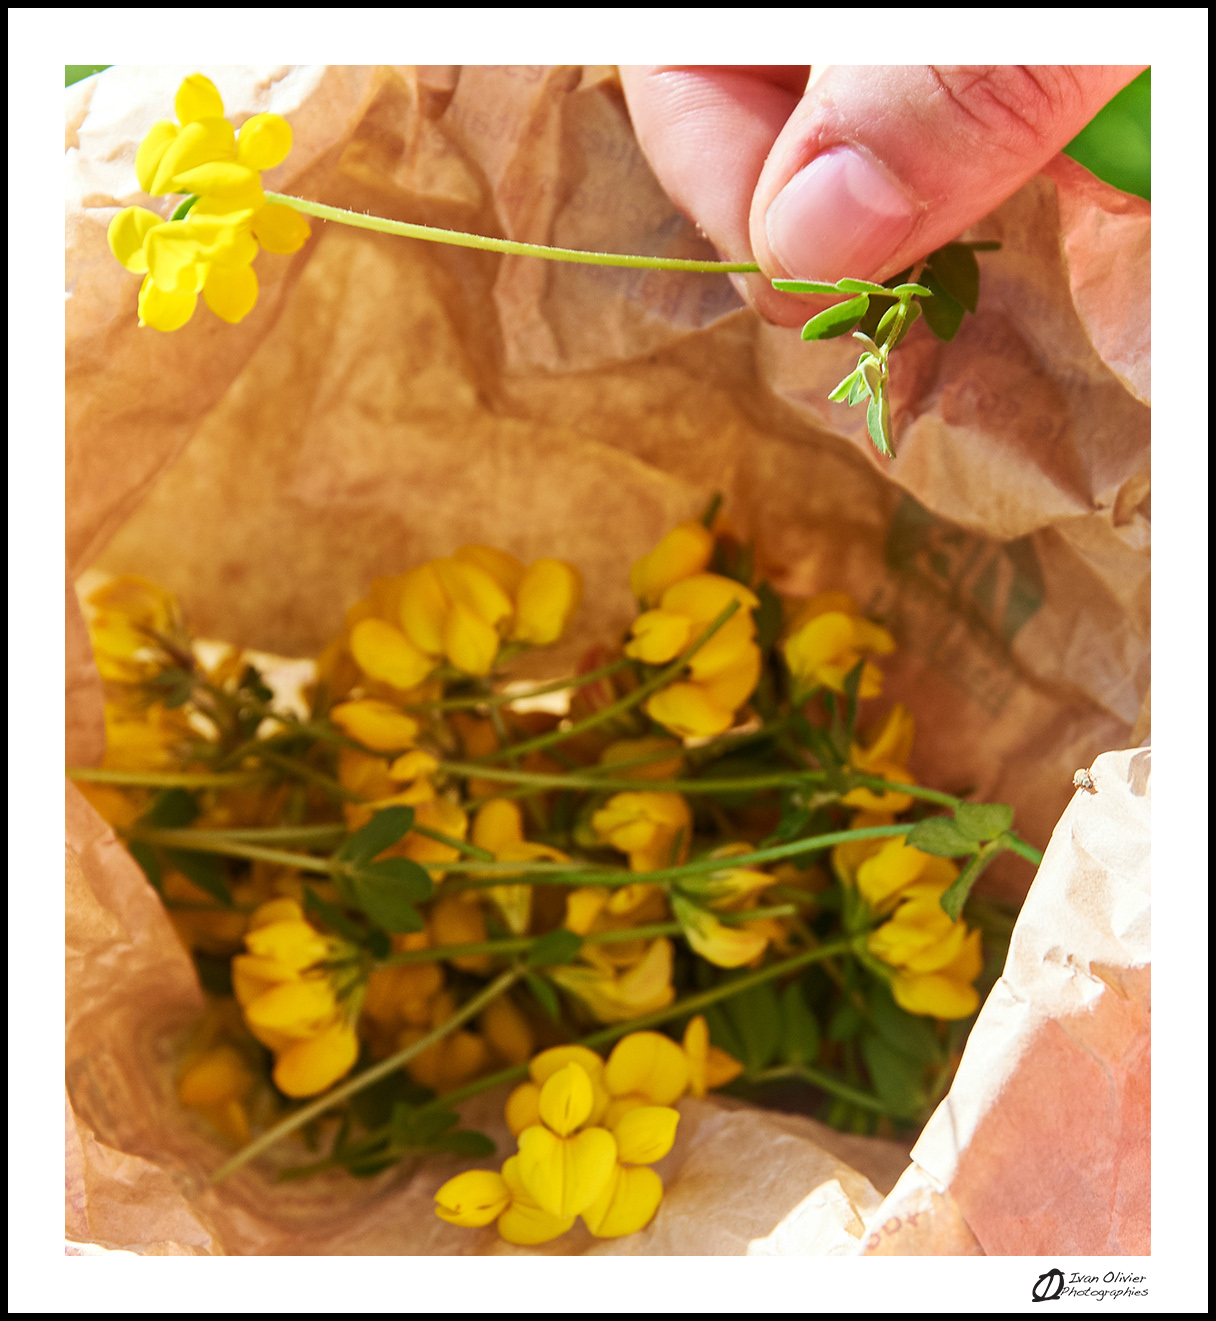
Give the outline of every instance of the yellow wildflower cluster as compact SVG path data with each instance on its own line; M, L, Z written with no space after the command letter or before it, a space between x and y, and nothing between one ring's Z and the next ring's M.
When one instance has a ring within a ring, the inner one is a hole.
M874 914L892 916L868 936L867 945L873 955L896 970L890 987L897 1003L908 1012L948 1020L969 1017L979 1006L973 984L983 968L980 930L969 930L961 918L953 922L941 907L940 898L959 875L958 867L949 859L933 856L907 845L902 836L838 844L833 851L833 864L843 883L854 885ZM854 827L892 824L891 817L863 812L854 819Z
M496 1221L499 1234L510 1243L535 1246L567 1232L579 1216L595 1237L616 1238L639 1231L652 1220L662 1199L663 1183L650 1166L671 1151L680 1117L674 1103L687 1093L699 1096L737 1076L742 1066L709 1043L706 1021L698 1016L688 1024L682 1047L657 1032L633 1032L620 1040L606 1062L592 1050L578 1045L553 1047L530 1060L530 1080L517 1087L507 1100L505 1116L519 1149L498 1172L470 1171L446 1182L435 1194L436 1214L450 1223L478 1229Z
M854 601L845 593L829 592L811 598L804 603L792 618L783 649L790 672L804 692L821 686L838 693L844 692L844 679L866 655L887 655L895 650L895 642L887 630L861 616ZM871 660L863 664L858 694L862 698L878 697L882 690L882 674Z
M112 253L129 272L145 275L139 298L139 323L164 331L177 330L193 316L199 293L212 311L229 323L239 323L255 306L259 285L251 264L261 249L286 255L300 249L311 233L300 213L284 204L267 202L261 186L261 171L279 165L291 151L292 133L287 121L275 114L258 114L247 120L237 132L225 117L221 96L208 78L196 73L183 82L174 101L179 123L163 119L153 126L136 152L136 172L141 189L149 195L186 194L195 200L168 219L141 206L126 207L111 220L107 236Z
M304 920L300 905L287 898L266 902L252 914L245 937L247 953L232 960L233 989L251 1034L275 1054L274 1083L288 1097L307 1097L325 1090L355 1066L360 1045L353 1025L338 999L330 976L315 967L333 953L333 944Z

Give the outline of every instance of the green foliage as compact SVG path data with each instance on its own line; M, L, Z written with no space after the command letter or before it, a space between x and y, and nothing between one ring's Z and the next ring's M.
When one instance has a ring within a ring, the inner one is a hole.
M187 877L190 882L213 898L224 907L231 907L233 902L225 877L222 860L214 854L192 852L180 849L164 849L164 856L170 865Z
M953 817L934 817L924 819L913 826L906 839L908 845L931 855L949 858L968 855L974 852L975 842L963 835Z
M348 869L347 881L350 898L374 923L385 931L395 933L408 933L424 930L425 924L415 905L431 897L433 887L428 873L414 861L403 858L391 858Z
M1005 804L980 804L962 803L955 809L955 821L960 834L978 844L987 842L1008 831L1013 825L1013 808Z
M563 928L557 928L535 940L528 953L526 963L529 968L567 964L571 962L577 957L582 944L581 937L573 931Z
M523 979L539 1005L552 1021L557 1022L560 1018L560 1003L555 988L548 980L534 972L528 972Z
M819 1026L816 1017L807 1004L799 982L794 982L786 987L781 997L781 1028L780 1051L783 1062L790 1065L810 1064L814 1062L818 1053L820 1042Z
M1145 70L1114 97L1064 149L1066 153L1104 181L1115 187L1151 200L1151 70Z
M70 65L65 67L65 86L70 86L111 66L107 65Z
M351 834L334 855L336 861L356 865L368 862L399 841L412 828L414 821L414 811L412 807L396 805L379 811L360 829Z

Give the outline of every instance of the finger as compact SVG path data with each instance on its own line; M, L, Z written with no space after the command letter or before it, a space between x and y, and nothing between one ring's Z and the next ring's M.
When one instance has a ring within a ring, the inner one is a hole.
M817 66L805 95L779 135L762 170L750 212L750 238L761 267L768 275L835 281L843 276L884 279L954 238L1009 197L1066 145L1112 96L1141 71L1142 66Z
M758 68L696 68L659 66L621 67L620 75L637 138L661 185L683 213L695 222L727 261L754 261L749 234L749 213L766 157L805 90L809 66ZM806 319L806 304L776 293L763 276L733 275L735 286L767 316L789 326Z

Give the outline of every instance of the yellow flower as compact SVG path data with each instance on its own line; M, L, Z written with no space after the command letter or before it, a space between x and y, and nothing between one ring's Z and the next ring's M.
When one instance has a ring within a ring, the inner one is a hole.
M247 1142L250 1134L248 1117L243 1101L253 1085L253 1075L241 1055L232 1046L222 1045L208 1050L192 1062L178 1080L178 1097L183 1105L198 1110L224 1135L237 1142Z
M418 722L389 703L372 699L341 703L330 710L330 719L348 736L368 748L383 752L398 752L412 746L419 732Z
M462 1029L439 1040L418 1055L405 1066L414 1081L437 1092L442 1092L466 1082L484 1070L490 1062L490 1050L486 1041L476 1033ZM411 1026L400 1032L396 1048L402 1049L420 1040L449 1019L456 1010L454 997L446 990L433 997L430 1003L430 1022L422 1026Z
M643 958L627 971L617 972L602 967L571 965L552 968L551 979L583 1001L598 1020L605 1023L620 1022L666 1007L675 999L672 983L673 949L667 938L658 938L649 945Z
M278 1056L273 1073L275 1084L286 1095L297 1098L315 1095L326 1090L352 1069L358 1058L359 1044L355 1031L349 1024L339 1023L328 1027L314 1036L291 1045Z
M616 1164L617 1144L609 1130L595 1126L578 1131L591 1114L594 1096L590 1079L579 1064L570 1062L552 1076L542 1085L539 1104L541 1122L524 1129L519 1135L519 1176L526 1190L543 1210L558 1218L577 1216L600 1196Z
M983 968L980 930L968 931L962 919L953 922L940 906L940 887L928 883L915 887L908 898L902 900L891 919L868 936L867 945L873 955L897 970L891 989L896 1002L908 1012L945 1019L965 1018L977 1009L980 1001L972 984Z
M573 1226L576 1216L553 1215L542 1207L529 1191L524 1182L520 1171L521 1157L517 1155L507 1160L502 1167L501 1176L510 1193L511 1203L498 1219L497 1228L502 1238L511 1243L523 1246L533 1246L556 1238Z
M737 711L752 694L760 675L761 655L754 642L755 626L752 610L759 604L757 597L743 585L718 575L700 573L679 580L663 591L657 608L645 612L634 621L631 640L625 647L626 655L654 665L669 663L699 637L733 600L740 607L689 660L688 678L669 685L646 701L645 710L654 720L682 738L713 736L731 727Z
M643 1104L654 1106L669 1106L683 1095L689 1084L689 1061L682 1048L665 1035L650 1031L640 1031L626 1035L615 1046L606 1063L604 1074L607 1090L615 1100L631 1096L639 1097Z
M822 685L842 694L846 676L865 655L884 655L895 651L895 642L887 630L861 617L854 602L845 593L824 593L807 601L794 617L783 649L788 666L798 686L804 690ZM862 699L881 695L883 674L868 660L863 667L858 693Z
M223 117L223 103L212 82L197 73L183 81L174 104L180 123L159 120L146 136L136 154L136 171L141 189L153 195L188 193L196 198L184 218L167 220L142 207L126 207L112 219L107 236L113 255L132 273L146 275L139 296L139 323L164 331L181 328L193 314L200 291L213 312L233 324L243 319L257 302L258 284L250 265L261 247L276 253L295 253L309 237L309 225L297 211L281 203L266 203L259 172L281 163L291 149L292 135L287 121L274 114L255 114L237 133Z
M623 792L612 797L604 807L592 814L591 825L601 838L628 856L631 870L637 872L652 871L679 864L686 860L692 837L692 816L686 800L676 792Z
M180 708L169 709L160 704L153 705L136 714L125 711L108 702L104 706L106 745L103 768L118 770L153 770L178 766L190 740L199 738Z
M833 866L843 881L854 884L871 909L877 912L887 911L914 889L941 894L958 877L958 868L952 861L924 853L906 844L903 835L888 839L850 841L833 849ZM863 813L854 818L854 828L890 823L890 817Z
M434 1194L436 1214L442 1219L458 1226L476 1228L483 1227L499 1217L511 1205L511 1191L502 1176L491 1171L470 1170L449 1180Z
M671 903L674 915L680 923L688 943L698 955L717 966L729 968L739 967L752 962L763 954L770 938L768 931L751 929L746 926L727 926L716 918L709 910L694 903L681 895L672 895Z
M599 760L601 766L622 766L621 773L632 779L659 780L678 778L684 766L682 745L671 738L649 736L641 738L615 741L603 750ZM632 765L635 761L643 764Z
M524 573L517 590L515 620L511 635L513 639L537 646L553 644L564 634L571 617L582 599L582 577L572 565L555 559L541 559L530 565Z
M634 594L643 604L649 606L657 603L667 588L684 579L703 572L708 565L713 554L714 540L712 533L699 522L690 522L678 526L668 533L653 550L634 563L630 576L630 584Z
M443 895L431 907L428 929L433 945L437 947L485 942L487 938L485 919L475 893ZM446 960L458 969L474 973L487 973L492 965L492 956L483 954L452 957Z
M134 576L120 576L109 581L90 594L86 603L90 639L98 669L103 679L123 683L139 683L152 677L171 662L158 639L168 639L183 645L186 641L178 605L172 595L145 579Z
M708 1091L731 1082L743 1072L744 1066L719 1047L710 1044L707 1020L701 1015L697 1015L690 1021L685 1030L682 1045L688 1063L689 1077L689 1092L696 1097L704 1097Z
M479 1026L484 1037L491 1047L510 1065L522 1064L529 1060L535 1047L535 1037L527 1018L511 1000L504 996L492 1002L480 1016Z
M880 732L868 748L855 743L851 746L850 763L854 770L900 783L915 784L906 766L912 747L914 732L914 719L901 704L897 704L889 714ZM859 786L846 794L841 801L846 805L868 811L897 814L911 806L913 799L908 795L893 791L876 791Z
M510 799L494 798L482 805L473 823L471 842L492 853L498 862L569 861L567 855L547 845L528 841L524 838L522 814L518 805ZM525 885L496 885L486 892L498 907L513 934L520 935L527 931L530 919L532 887Z
M644 1228L654 1216L662 1200L663 1186L658 1174L646 1167L626 1165L617 1163L600 1196L582 1212L583 1221L592 1234L601 1238L622 1237Z

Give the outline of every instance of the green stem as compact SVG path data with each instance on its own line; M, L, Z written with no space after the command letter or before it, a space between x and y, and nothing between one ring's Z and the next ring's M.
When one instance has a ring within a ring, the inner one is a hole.
M409 832L421 835L456 849L465 856L487 862L496 862L495 856L492 852L468 842L455 838L435 829L421 825L415 821Z
M524 974L522 968L514 967L503 973L430 1033L293 1113L258 1137L215 1171L208 1182L216 1184L277 1142L313 1119L401 1067L454 1031L503 994Z
M216 842L229 841L248 844L265 844L288 843L312 844L318 847L340 843L349 833L345 825L338 823L324 825L214 829L192 829L188 832L192 840L202 839Z
M853 1087L830 1074L809 1065L775 1067L744 1080L755 1084L792 1078L810 1083L842 1099L869 1110L885 1114L891 1113L877 1097Z
M579 1039L576 1043L591 1048L611 1043L632 1032L658 1026L693 1014L710 1005L729 998L764 982L797 970L819 960L850 951L854 947L852 939L842 939L799 954L678 1001L666 1008L627 1022L613 1025ZM528 1076L528 1065L524 1064L499 1071L437 1098L424 1108L448 1107L500 1084L518 1080Z
M485 767L478 763L443 761L438 769L453 775L556 789L599 789L617 791L656 791L692 794L734 793L743 791L769 789L823 780L824 772L776 773L752 777L657 780L615 778L607 774L592 774L590 770L577 774L559 774L521 771L513 769ZM674 749L661 755L663 760L678 754Z
M707 273L754 273L759 271L758 264L666 258L591 252L492 238L446 229L385 219L269 191L265 194L267 201L283 203L302 213L338 223L382 233L513 255L531 256L562 262L592 265Z
M263 771L230 773L129 771L74 767L66 769L66 775L72 780L134 787L227 788L244 787L267 783L271 778Z
M331 777L310 767L296 759L266 750L258 749L255 754L286 773L314 784L336 798L344 802L365 803L369 801L362 796L347 789Z
M330 860L308 854L269 848L226 838L217 840L209 832L190 830L162 830L137 828L127 831L129 838L180 850L238 857L324 873L332 873Z
M418 712L431 711L440 712L506 705L554 692L580 688L588 685L634 664L630 658L622 657L605 665L581 675L550 681L531 688L525 692L490 694L443 699L429 702L406 704L405 710Z
M478 760L479 765L514 757L567 740L608 721L640 704L646 697L674 680L684 669L692 658L740 608L740 603L733 599L699 637L666 666L628 695L564 730L559 729L498 751Z

